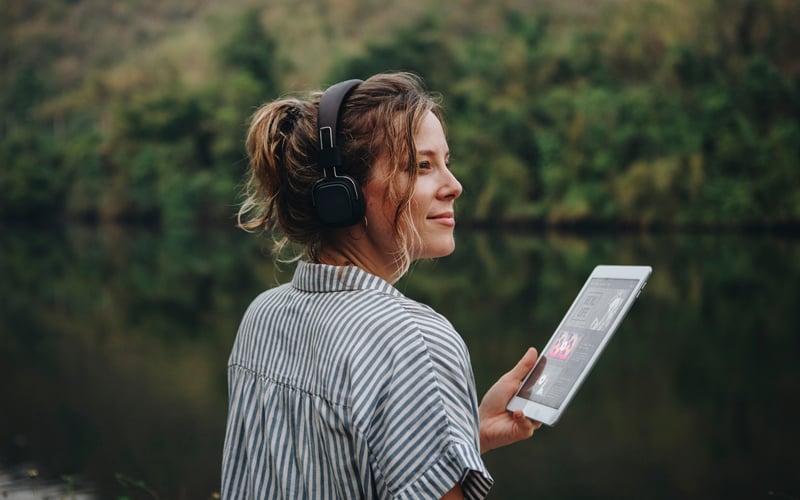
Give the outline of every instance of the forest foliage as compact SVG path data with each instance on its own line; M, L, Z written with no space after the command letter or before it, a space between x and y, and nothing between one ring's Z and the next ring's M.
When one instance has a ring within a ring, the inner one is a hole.
M465 188L458 210L463 221L536 225L612 225L692 228L797 226L800 221L800 58L796 56L800 35L792 25L800 10L793 0L706 0L689 3L648 0L599 3L591 15L505 2L479 8L465 0L461 8L419 7L394 25L367 29L380 8L377 2L297 2L284 9L239 5L222 10L202 1L149 5L151 18L139 19L135 7L88 0L42 0L0 5L0 60L5 69L0 76L0 220L134 221L164 225L232 223L246 164L243 148L247 120L255 107L284 93L384 71L407 70L420 73L431 90L442 93L454 170ZM341 5L351 6L352 19L337 31L331 22L313 36L291 35L315 21L298 13L315 5L318 17Z

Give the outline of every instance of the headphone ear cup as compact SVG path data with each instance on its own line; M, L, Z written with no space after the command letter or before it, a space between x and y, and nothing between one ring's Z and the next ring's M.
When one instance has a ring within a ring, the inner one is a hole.
M342 166L341 150L336 146L339 115L345 99L352 90L360 84L361 80L354 79L337 83L326 90L320 98L317 121L319 136L319 152L318 165L324 177L314 184L312 190L312 200L322 225L330 227L345 227L357 224L363 219L365 212L364 200L358 183L350 176L338 174L337 169Z
M325 226L334 227L345 227L357 224L364 217L365 209L364 198L358 185L350 176L338 176L322 178L314 184L312 192L312 200L320 220Z

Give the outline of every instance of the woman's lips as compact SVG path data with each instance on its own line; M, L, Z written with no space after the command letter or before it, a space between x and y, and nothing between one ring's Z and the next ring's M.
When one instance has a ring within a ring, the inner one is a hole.
M428 217L429 220L432 220L443 225L451 227L455 226L455 220L453 212L446 212L439 214Z

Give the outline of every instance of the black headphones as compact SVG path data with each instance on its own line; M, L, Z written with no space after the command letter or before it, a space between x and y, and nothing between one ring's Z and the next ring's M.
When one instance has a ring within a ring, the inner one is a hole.
M320 100L318 115L318 126L320 146L318 164L324 176L314 184L312 191L312 200L319 218L323 225L331 227L345 227L357 224L364 217L365 207L363 196L359 184L351 177L340 174L337 170L346 170L342 165L341 153L336 144L340 109L346 97L362 80L353 79L341 82L329 87L323 94Z

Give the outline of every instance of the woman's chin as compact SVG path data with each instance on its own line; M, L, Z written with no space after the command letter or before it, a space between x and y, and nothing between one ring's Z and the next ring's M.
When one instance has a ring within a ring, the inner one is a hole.
M444 257L448 256L454 252L455 248L455 241L451 239L452 240L438 242L435 244L428 244L420 254L418 258L423 259L430 259Z

